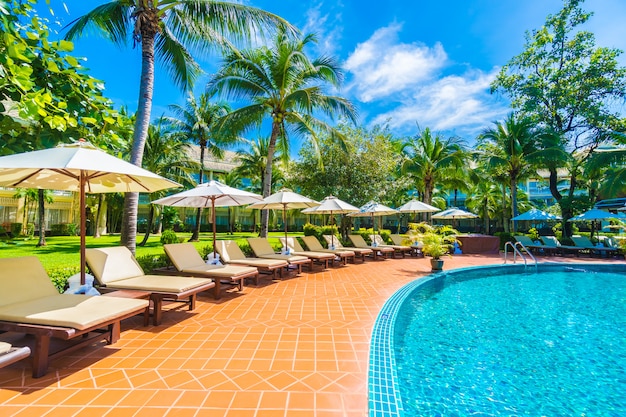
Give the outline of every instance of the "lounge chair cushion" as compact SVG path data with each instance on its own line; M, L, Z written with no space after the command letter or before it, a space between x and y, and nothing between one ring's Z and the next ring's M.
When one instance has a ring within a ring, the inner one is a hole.
M309 261L309 258L305 256L293 255L288 255L276 254L271 246L268 241L264 238L247 238L249 243L256 256L261 257L273 259L278 259L285 260L291 263L298 262Z
M285 266L288 264L283 260L278 260L246 257L236 242L231 240L220 240L216 242L216 249L225 263L236 263L255 266L263 268L275 268Z
M164 249L170 259L178 271L202 274L217 278L232 278L239 275L257 272L256 268L250 267L215 265L211 265L206 263L192 244L188 243L182 243L178 244L168 244L164 245Z
M110 288L139 290L157 293L181 293L211 283L211 279L174 276L152 275L144 275L143 271L127 248L124 246L86 249L86 258L92 272L98 282Z
M56 296L60 295L57 289L55 288L38 258L33 256L28 257L0 259L0 267L2 271L1 278L0 307L20 303L26 301L52 296Z
M312 251L305 251L300 244L296 238L290 237L287 240L287 246L291 252L295 255L301 255L306 256L312 259L321 260L334 260L335 256L330 253ZM285 238L280 238L281 244L285 245Z
M0 341L0 355L8 353L12 346L10 343Z

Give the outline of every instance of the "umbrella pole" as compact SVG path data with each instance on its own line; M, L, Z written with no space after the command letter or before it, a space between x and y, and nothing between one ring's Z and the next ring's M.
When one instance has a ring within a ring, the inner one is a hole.
M289 251L288 250L288 229L286 219L286 204L283 204L283 219L285 235L285 252Z
M215 206L215 198L211 198L212 204L211 210L212 212L211 217L212 215L212 221L213 241L213 259L216 259L216 226L215 221L216 223Z
M86 261L86 236L85 201L85 182L86 184L85 174L82 169L80 172L79 186L80 224L80 284L85 285L86 269L85 265Z

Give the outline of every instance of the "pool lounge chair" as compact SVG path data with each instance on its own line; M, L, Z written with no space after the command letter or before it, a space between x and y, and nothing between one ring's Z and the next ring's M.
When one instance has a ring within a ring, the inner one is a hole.
M329 264L333 264L335 259L335 255L330 253L319 252L311 251L305 251L301 246L298 241L295 237L287 237L287 247L289 248L290 254L295 255L299 255L308 257L313 263L317 263L324 266L322 267L328 270ZM278 238L284 248L285 246L285 237Z
M348 247L344 247L341 242L336 236L332 235L322 235L327 242L330 249L343 249L353 251L355 254L355 259L360 258L364 262L366 257L372 257L374 260L374 254L371 248L362 248Z
M589 250L591 255L596 254L602 257L611 256L615 256L619 251L615 248L607 247L601 244L595 245L585 236L572 236L571 238L573 242L575 247L580 248L585 250Z
M334 249L330 249L324 248L315 236L304 236L302 238L304 243L309 250L317 252L324 252L333 254L339 258L343 265L346 265L350 260L353 264L355 260L355 252L347 249L342 248Z
M266 238L248 238L247 240L254 254L259 258L283 260L288 262L290 268L296 268L298 276L302 271L302 266L306 265L310 270L312 266L312 260L308 257L297 255L287 255L274 253L274 250L269 242Z
M147 300L74 294L59 294L37 257L32 257L6 258L0 260L0 331L33 336L31 340L25 337L23 345L32 344L32 377L37 378L46 375L49 361L81 347L105 340L107 344L114 344L120 337L120 324L121 320L143 313L149 305ZM52 339L64 340L62 348L52 352L51 345ZM22 344L20 339L12 342L13 345Z
M205 262L197 251L194 245L190 243L181 243L177 244L165 244L164 249L165 253L172 262L178 274L189 276L207 278L212 278L215 284L214 291L214 299L221 299L222 280L228 285L235 285L241 292L245 279L251 278L258 282L258 270L256 267L227 265L210 265Z
M401 255L403 259L408 252L410 254L412 250L410 247L402 245L394 245L396 244L391 245L386 243L381 236L377 234L372 234L374 235L369 235L372 242L376 243L377 247L386 247L390 248L394 250L393 257L396 255Z
M16 362L29 357L31 352L30 348L27 346L16 347L7 342L0 341L0 368L8 366Z
M361 235L348 235L348 237L352 243L356 248L368 248L372 249L373 255L374 260L378 259L379 253L383 258L390 257L394 257L394 249L389 247L380 247L373 245L372 246L368 245L364 239Z
M413 256L423 256L422 249L424 245L420 242L414 242L414 244L408 245L404 242L406 238L398 234L390 234L390 238L394 245L402 246L406 246L410 248L410 254Z
M230 240L218 240L216 243L216 250L220 256L220 260L228 264L256 267L260 273L271 274L273 279L277 279L277 273L279 273L281 278L283 270L289 268L289 263L284 260L264 259L258 258L246 257L236 241ZM254 284L258 286L258 274Z
M183 302L189 305L190 311L195 309L196 297L198 293L214 288L216 284L211 279L164 275L146 275L131 253L129 249L124 246L96 248L87 248L86 253L86 262L99 285L111 290L149 291L153 309L153 324L157 325L161 324L163 301Z
M538 254L554 255L559 252L559 247L546 245L544 244L534 242L529 236L521 235L513 235L514 239L518 242L522 244L525 248L533 253Z

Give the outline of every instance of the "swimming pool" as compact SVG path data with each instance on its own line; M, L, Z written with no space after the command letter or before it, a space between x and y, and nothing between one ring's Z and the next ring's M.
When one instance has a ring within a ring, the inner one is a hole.
M526 273L522 265L469 268L428 276L404 287L390 298L381 311L374 327L370 356L369 387L370 416L518 416L626 416L626 276L626 265L577 264L545 264L539 266L539 273Z

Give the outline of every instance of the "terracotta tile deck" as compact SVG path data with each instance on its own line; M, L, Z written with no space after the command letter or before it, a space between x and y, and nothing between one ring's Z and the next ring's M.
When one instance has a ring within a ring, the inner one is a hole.
M241 294L231 290L216 302L211 294L200 295L196 311L174 310L165 313L162 325L143 327L141 316L124 321L122 337L118 343L110 346L101 345L84 348L52 362L48 375L32 380L30 362L24 361L0 370L0 410L2 416L64 416L151 416L248 416L252 417L345 416L367 416L367 375L370 334L379 310L387 299L404 284L429 273L429 259L406 258L353 264L324 271L305 272L300 276L272 282L265 277L259 287L247 286ZM461 255L446 259L446 269L503 262L500 256ZM583 258L548 258L554 261L590 261Z

